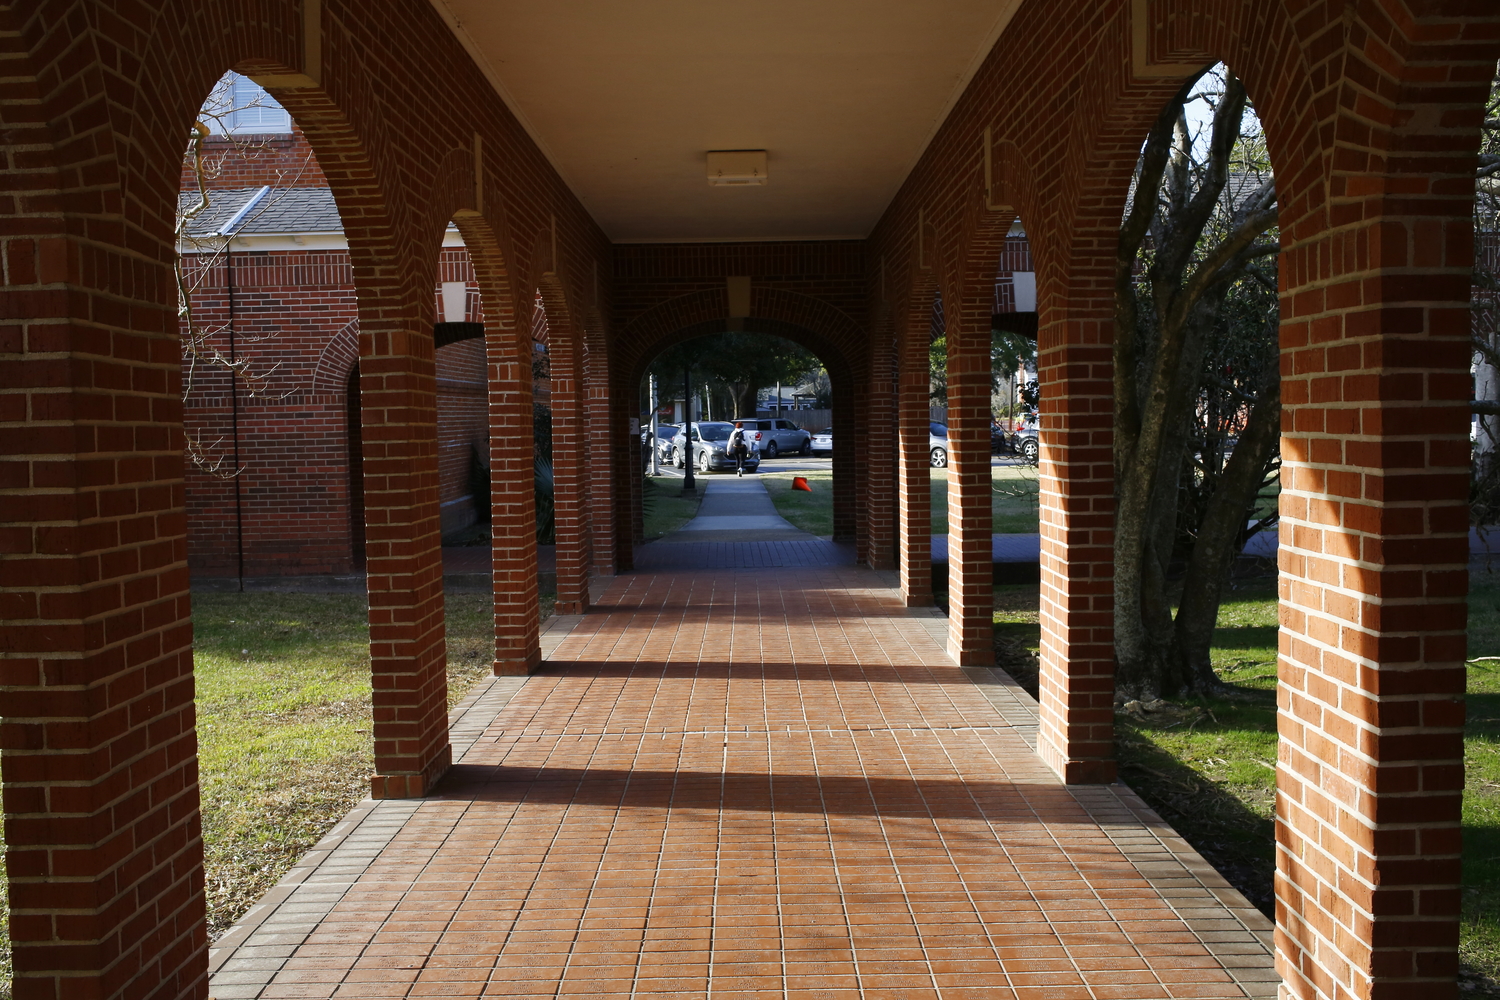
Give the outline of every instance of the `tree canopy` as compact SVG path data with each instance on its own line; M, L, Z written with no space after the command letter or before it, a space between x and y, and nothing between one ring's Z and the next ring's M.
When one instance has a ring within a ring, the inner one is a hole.
M692 367L691 383L695 391L701 391L704 385L727 400L733 412L727 416L754 415L759 390L778 384L796 385L822 367L819 359L803 347L781 337L753 332L726 332L692 339L672 346L661 353L647 369L656 376L660 392L669 395L683 384L685 366Z

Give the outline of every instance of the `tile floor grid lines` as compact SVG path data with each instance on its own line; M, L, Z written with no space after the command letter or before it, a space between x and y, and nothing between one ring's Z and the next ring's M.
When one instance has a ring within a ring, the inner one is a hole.
M877 813L876 821L886 853L891 862L891 869L908 919L913 927L917 927L919 923L911 902L895 851L891 843L890 833L884 818ZM926 985L930 985L934 992L938 992L938 986L930 960L923 948L920 963L926 976ZM863 992L867 979L877 982L892 977L886 976L877 977L873 972L868 976L859 970L859 949L856 942L854 953L857 973ZM874 798L874 789L870 784L869 772L864 757L859 757L859 766L867 788ZM905 755L898 741L895 749L905 763ZM867 961L866 966L875 964ZM907 990L912 988L903 983ZM922 796L919 788L917 794Z
M1026 740L1036 709L1007 677L955 667L927 626L942 621L904 609L885 575L842 566L817 569L636 573L606 581L591 612L547 632L549 660L535 676L483 682L452 714L458 764L429 800L365 804L342 825L344 838L301 863L301 881L268 898L257 926L235 929L215 950L216 998L564 997L969 1000L1180 1000L1275 995L1265 921L1124 787L1067 789L1043 766Z

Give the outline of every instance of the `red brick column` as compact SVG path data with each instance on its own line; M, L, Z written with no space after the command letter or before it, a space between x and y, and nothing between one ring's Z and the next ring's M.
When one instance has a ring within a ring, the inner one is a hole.
M898 442L897 413L899 392L895 343L886 322L877 324L872 337L864 430L861 440L864 452L860 462L867 471L865 488L862 495L866 512L867 562L872 569L895 570L898 564L896 548L896 495Z
M993 278L988 282L971 283L943 306L947 342L948 438L947 498L948 532L949 656L962 665L993 664L993 600L991 455L989 443L991 371L989 334L993 294Z
M583 442L583 465L590 472L584 477L588 488L589 528L594 572L611 577L616 571L615 527L616 523L615 500L616 480L623 472L629 416L624 407L612 399L609 371L610 360L602 333L591 331L586 336L586 431Z
M452 762L447 729L446 653L439 511L434 356L430 321L389 322L380 308L367 305L380 291L361 288L361 434L365 490L367 575L374 710L375 773L372 777L372 795L378 799L424 796ZM432 299L426 288L417 300L426 306ZM369 271L356 265L356 282Z
M604 441L602 434L595 435L585 426L584 369L583 346L559 288L543 287L541 293L548 320L551 370L551 397L553 420L553 467L555 498L557 597L557 614L580 614L588 610L590 557L589 514L585 485L589 447Z
M839 541L856 541L856 492L857 494L856 466L860 458L860 449L857 442L860 432L856 410L856 394L851 374L846 370L836 372L831 370L833 412L832 427L834 437L833 474L833 538Z
M852 479L853 534L857 564L868 565L869 547L868 522L868 499L870 482L870 471L868 467L868 434L870 411L868 376L866 368L866 374L853 378L850 392L857 447L853 457Z
M1321 170L1278 164L1282 213L1282 453L1278 788L1276 809L1278 964L1287 997L1454 997L1460 904L1468 523L1472 208L1477 130L1495 66L1500 8L1478 3L1446 9L1432 23L1388 22L1374 6L1345 21L1345 48L1325 54L1340 70L1315 104L1328 116L1314 126L1329 138ZM1445 19L1465 11L1468 24Z
M489 380L489 444L491 464L491 524L495 655L493 669L495 675L527 674L540 663L538 573L535 498L535 450L533 438L532 342L522 325L513 321L502 327L500 307L488 310L485 334ZM498 300L505 290L498 284L486 302ZM480 254L475 254L477 272L484 278L479 264Z
M1113 565L1112 352L1113 332L1112 299L1074 304L1066 320L1054 289L1039 287L1041 306L1038 364L1041 391L1040 424L1041 639L1039 689L1040 721L1038 750L1044 761L1069 783L1107 782L1114 779L1113 726L1114 661L1113 644ZM1055 277L1039 272L1039 284ZM1092 312L1089 319L1071 317Z
M1460 880L1469 455L1469 278L1472 226L1466 199L1443 198L1441 177L1401 177L1407 201L1383 205L1371 198L1361 221L1323 234L1285 253L1282 327L1284 424L1280 543L1282 620L1277 821L1279 967L1291 996L1454 997ZM1452 136L1433 136L1421 145L1452 149ZM1428 160L1434 173L1452 165Z
M932 605L931 521L930 464L928 443L930 416L930 387L929 358L932 300L936 288L926 281L913 291L898 338L898 477L899 553L902 595L909 607Z
M49 137L9 35L0 40L0 61L10 82L0 104L8 140L29 151L5 156L0 176L0 262L0 613L5 641L0 646L0 707L11 934L16 998L206 997L207 962L185 531L179 353L174 310L162 302L126 298L170 289L166 266L145 260L142 246L116 251L97 238L75 243L59 212L65 195L45 149ZM117 223L80 214L72 220L92 234L121 233ZM109 167L93 162L94 183L108 184ZM110 286L122 273L137 276L133 287ZM79 154L92 161L98 147L91 140Z

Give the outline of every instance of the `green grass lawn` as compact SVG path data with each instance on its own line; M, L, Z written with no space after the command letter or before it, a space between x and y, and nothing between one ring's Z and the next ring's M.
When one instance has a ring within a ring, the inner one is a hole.
M1213 657L1221 676L1234 687L1230 697L1148 708L1134 705L1116 714L1116 738L1121 777L1256 905L1269 914L1274 863L1272 833L1276 731L1274 689L1277 616L1273 579L1257 579L1231 592L1221 607ZM994 629L997 662L1036 694L1036 654L1040 639L1036 585L996 587Z
M1038 529L1038 484L1035 468L1024 465L992 467L992 513L994 533L1036 533ZM932 535L948 533L947 514L948 469L931 469L931 485Z
M832 472L789 473L768 473L761 476L780 514L795 525L813 534L827 536L832 534ZM993 531L997 533L1036 533L1038 528L1036 469L1027 466L1004 466L992 468L992 501ZM932 534L947 534L947 469L931 469ZM791 482L795 475L805 475L814 492L791 491Z
M702 499L702 489L695 494L684 496L682 492L682 479L663 477L652 478L648 476L643 478L642 508L644 537L649 540L660 538L682 527L695 516Z
M1274 578L1250 580L1227 595L1220 609L1212 656L1216 671L1231 687L1228 696L1150 709L1139 707L1117 713L1117 747L1121 776L1256 906L1269 915L1273 914L1273 815L1277 734L1275 692L1277 613Z
M814 535L828 537L833 535L833 483L831 470L799 473L765 473L758 476L768 492L780 515L797 527ZM793 479L800 475L807 479L811 492L792 489Z
M1470 663L1467 678L1465 749L1465 784L1463 810L1463 922L1461 928L1460 956L1465 965L1493 980L1500 980L1500 660L1478 659ZM1469 656L1473 658L1500 657L1500 580L1489 574L1476 572L1472 577L1469 605ZM1489 995L1500 996L1500 989L1491 988Z

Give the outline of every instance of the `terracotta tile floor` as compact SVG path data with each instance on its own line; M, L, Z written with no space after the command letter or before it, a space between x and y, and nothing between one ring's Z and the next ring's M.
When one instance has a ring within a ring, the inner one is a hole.
M900 607L886 577L853 567L626 575L612 580L593 613L555 622L549 666L532 678L490 681L455 714L455 747L466 752L434 797L418 802L365 802L214 951L213 997L739 997L1036 1000L1274 996L1266 923L1122 787L1068 790L1041 764L1005 706L1026 698L1007 681L951 665L927 620Z

